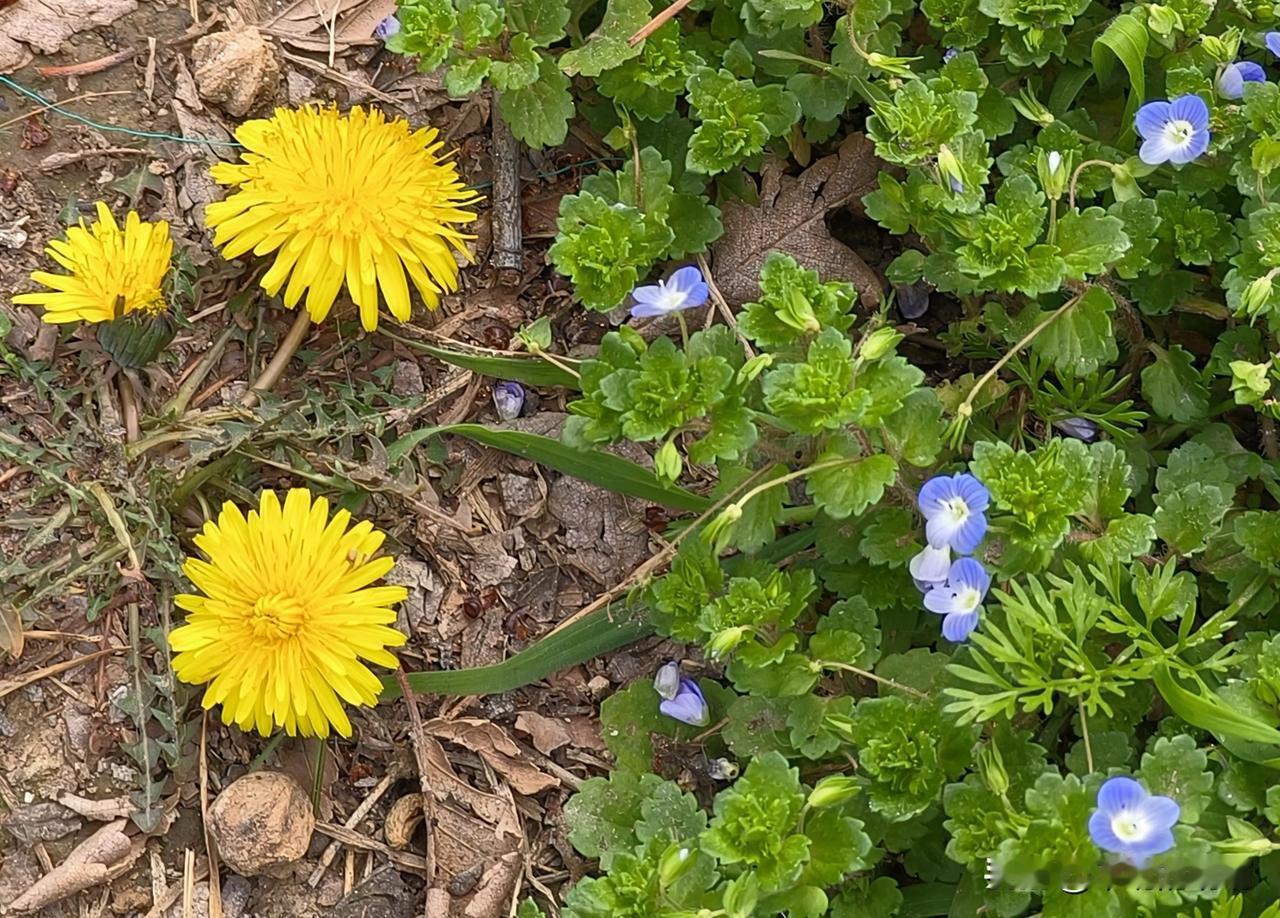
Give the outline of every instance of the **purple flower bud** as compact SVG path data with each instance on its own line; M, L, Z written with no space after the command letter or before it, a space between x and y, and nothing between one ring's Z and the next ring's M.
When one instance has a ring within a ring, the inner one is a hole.
M896 301L899 312L905 319L912 320L919 318L928 312L930 304L930 285L922 280L910 285L895 285Z
M943 59L944 63L949 62L953 59L960 53L959 49L951 47L944 52Z
M525 394L523 387L517 382L511 381L505 381L494 384L492 396L495 408L500 419L504 421L509 421L519 417L524 406Z
M693 726L706 726L710 721L710 711L697 683L692 678L682 677L675 698L661 701L659 705L660 712L667 716Z
M1067 436L1088 443L1093 442L1099 435L1098 425L1090 419L1078 417L1072 417L1053 422L1054 426Z
M393 14L382 20L374 29L373 36L380 41L384 42L391 36L396 34L400 31L401 27L397 17Z
M663 699L668 701L676 699L680 691L681 681L679 663L674 660L665 664L658 670L653 683L655 690Z

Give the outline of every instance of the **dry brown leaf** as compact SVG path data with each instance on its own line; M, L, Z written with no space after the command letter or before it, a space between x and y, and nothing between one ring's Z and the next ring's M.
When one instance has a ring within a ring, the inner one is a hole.
M509 912L514 884L520 873L522 865L522 858L519 852L511 852L487 867L480 880L474 895L464 908L463 915L467 918L504 918Z
M519 746L498 726L488 721L472 718L463 718L456 720L434 720L425 725L426 731L434 736L452 741L479 754L491 767L505 778L516 792L529 796L559 785L559 780L543 772L525 760Z
M96 799L83 797L64 791L57 795L58 803L81 816L96 821L104 822L127 817L133 811L133 805L127 797L120 797Z
M507 835L519 838L519 826L509 805L502 797L480 791L461 779L454 770L442 745L433 736L425 736L424 741L426 757L432 769L428 781L437 800L444 802L451 798L465 805L480 818L496 828L498 840Z
M0 606L0 650L7 652L14 661L22 655L25 642L21 616L16 607L3 602Z
M568 724L564 719L546 717L533 711L526 711L519 714L515 723L515 728L529 735L534 747L544 754L549 755L555 750L572 742L573 735Z
M121 819L104 826L79 845L59 866L37 881L9 906L9 912L26 912L35 911L74 894L91 888L104 886L116 877L130 869L145 848L145 836L130 837L124 832L128 820Z
M797 177L783 175L783 164L773 159L764 165L758 206L734 200L723 205L724 235L713 246L715 279L729 303L740 304L757 298L760 269L770 252L777 251L791 255L804 266L818 271L824 280L844 280L853 283L864 302L875 303L883 293L880 278L855 252L831 236L825 221L830 212L845 205L861 211L861 196L874 189L882 164L873 154L873 144L861 134L851 134L836 153L819 160Z
M7 73L24 66L33 57L28 46L46 54L52 54L60 50L64 42L77 32L110 24L124 15L137 9L137 0L20 0L14 5L0 10L0 73Z

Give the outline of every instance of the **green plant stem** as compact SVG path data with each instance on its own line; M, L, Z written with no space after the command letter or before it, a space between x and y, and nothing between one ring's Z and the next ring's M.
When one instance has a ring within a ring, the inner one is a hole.
M1080 175L1085 168L1094 165L1101 165L1106 166L1114 171L1116 164L1105 160L1097 159L1091 159L1080 163L1073 172L1069 188L1069 208L1074 209L1076 205L1076 197L1078 181Z
M164 405L159 413L160 417L178 417L184 414L197 391L219 360L226 345L238 328L234 323L230 323L214 341L207 352L170 400Z
M1087 715L1085 705L1081 701L1079 704L1079 713L1081 725L1081 733L1084 744L1086 757L1086 762L1089 773L1094 773L1094 761L1090 736L1088 728Z
M247 771L251 773L262 768L266 760L279 746L287 734L278 731L270 737L265 745L262 749L250 762Z
M310 316L305 307L299 305L296 309L297 314L291 327L269 363L241 399L241 405L248 408L256 406L262 393L269 392L279 380L309 331L311 324Z
M324 737L315 739L316 747L312 761L313 777L311 800L314 814L318 817L320 816L320 807L323 790L324 760L327 747L327 741Z
M862 456L834 459L812 465L760 484L752 488L735 501L733 505L740 509L744 508L746 503L759 494L774 487L825 469L847 464L851 464L860 460Z
M912 687L904 685L886 677L882 677L870 671L848 664L836 661L815 661L822 667L848 672L903 692L920 699L927 699L929 695Z
M974 385L956 412L957 417L966 419L972 415L974 401L981 390L1005 365L1025 347L1034 341L1037 336L1077 304L1085 296L1082 292L1076 294L1060 307L1040 322L1007 351Z

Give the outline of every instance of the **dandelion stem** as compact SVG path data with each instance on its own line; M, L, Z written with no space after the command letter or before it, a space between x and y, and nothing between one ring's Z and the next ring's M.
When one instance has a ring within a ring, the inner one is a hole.
M311 324L310 315L304 307L299 306L293 324L265 369L241 399L241 406L252 408L257 404L261 393L269 392L279 380L309 331Z

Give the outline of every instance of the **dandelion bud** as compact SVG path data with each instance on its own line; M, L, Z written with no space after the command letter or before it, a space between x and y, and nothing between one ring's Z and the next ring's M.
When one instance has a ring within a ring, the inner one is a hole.
M808 801L809 806L816 809L840 804L850 799L860 791L860 787L854 778L844 775L831 775L819 781L809 796Z
M525 391L519 382L506 381L495 384L493 388L492 397L496 412L501 420L510 421L520 416L525 400Z
M1268 274L1258 278L1249 284L1244 293L1241 300L1241 306L1251 317L1265 310L1273 291L1272 275Z
M664 700L673 700L677 697L680 687L681 676L678 662L670 661L662 666L658 671L654 679L654 689Z

